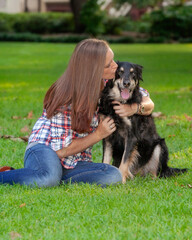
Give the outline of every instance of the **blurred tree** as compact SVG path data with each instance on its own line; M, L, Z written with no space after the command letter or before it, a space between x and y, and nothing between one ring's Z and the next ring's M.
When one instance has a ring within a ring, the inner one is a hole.
M25 0L24 3L24 12L28 12L28 0Z
M75 28L76 32L81 32L83 31L85 27L84 26L80 21L80 13L82 8L84 4L87 0L70 0L71 8L74 15L75 24Z
M41 12L41 0L37 0L38 6L38 12Z
M84 23L85 28L85 32L90 34L95 37L100 34L103 34L105 31L105 27L103 23L105 18L105 11L101 10L101 7L97 0L86 0L88 1L84 4L80 14L80 20L83 25Z

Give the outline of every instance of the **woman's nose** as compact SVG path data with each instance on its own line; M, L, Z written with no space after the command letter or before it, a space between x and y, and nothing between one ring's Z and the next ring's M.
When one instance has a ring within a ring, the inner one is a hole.
M118 66L116 62L114 60L113 63L112 68L118 69L117 68Z

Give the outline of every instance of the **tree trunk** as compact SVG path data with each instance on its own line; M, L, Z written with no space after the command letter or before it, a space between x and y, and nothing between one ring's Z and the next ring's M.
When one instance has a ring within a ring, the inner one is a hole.
M38 12L41 12L41 0L38 0Z
M25 0L24 3L24 12L29 12L28 7L28 0Z
M83 4L88 0L70 0L71 8L74 15L75 24L75 28L76 32L80 32L79 33L83 31L84 29L83 23L82 25L80 22L80 12L82 8Z

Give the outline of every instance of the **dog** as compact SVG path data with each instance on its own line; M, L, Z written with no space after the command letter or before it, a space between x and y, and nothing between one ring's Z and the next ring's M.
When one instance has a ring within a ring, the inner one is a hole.
M103 162L110 164L113 157L113 165L119 168L122 174L122 182L125 183L127 178L134 178L135 175L139 174L143 176L150 174L155 177L169 177L188 171L186 169L171 168L167 166L169 157L168 150L165 140L158 135L152 115L145 116L140 114L135 114L129 117L121 117L115 113L112 101L118 101L123 104L131 104L136 103L140 111L142 106L141 102L142 100L142 96L139 84L142 79L142 66L127 62L117 62L118 66L114 80L108 80L105 87L102 92L99 104L99 114L103 117L109 116L114 119L116 126L116 131L112 134L103 140Z

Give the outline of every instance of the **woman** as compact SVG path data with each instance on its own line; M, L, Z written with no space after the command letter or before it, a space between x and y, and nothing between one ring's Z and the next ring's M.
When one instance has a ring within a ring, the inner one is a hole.
M113 59L114 55L111 49L105 41L93 39L88 39L79 43L74 50L67 68L64 74L50 87L45 96L44 101L44 110L42 115L37 121L33 128L25 154L24 164L24 168L15 170L0 172L0 184L6 183L11 184L16 183L34 186L45 187L58 185L62 182L74 182L95 183L102 186L119 183L123 180L120 171L113 166L102 163L95 163L91 162L91 146L113 133L116 129L113 119L107 118L98 122L97 109L97 105L100 93L104 86L104 79L110 79L114 78L117 65ZM137 113L137 105L124 105L120 104L114 107L116 113L122 116L129 116ZM150 114L153 108L153 103L147 95L143 100L142 104L145 110L144 114Z

